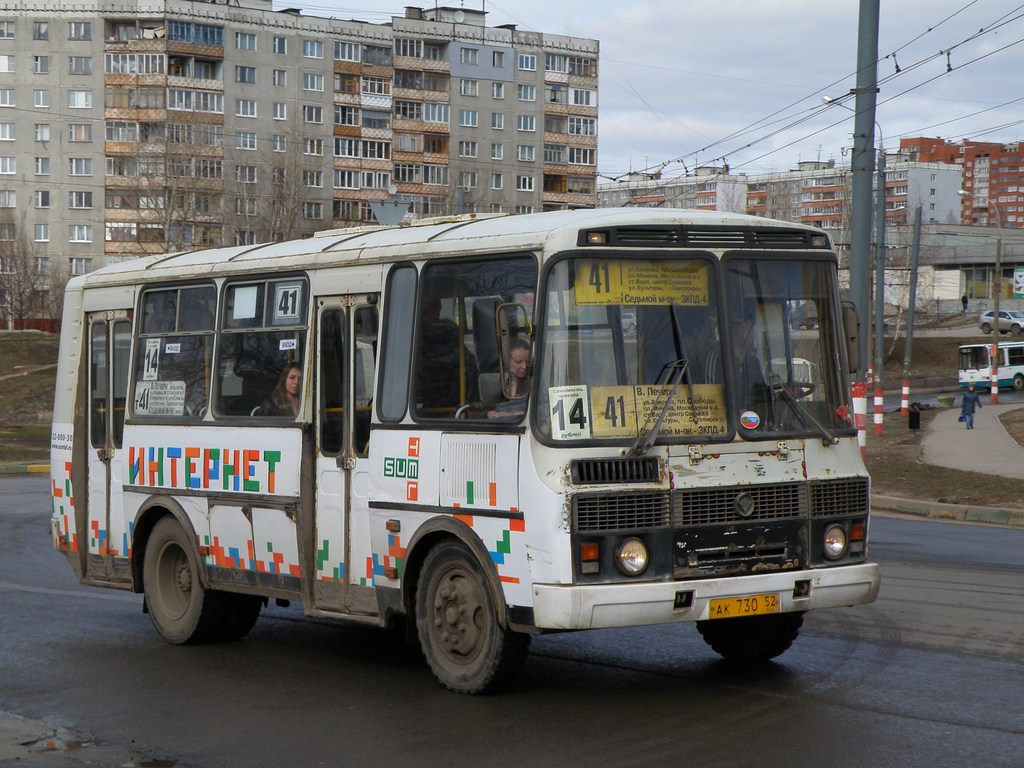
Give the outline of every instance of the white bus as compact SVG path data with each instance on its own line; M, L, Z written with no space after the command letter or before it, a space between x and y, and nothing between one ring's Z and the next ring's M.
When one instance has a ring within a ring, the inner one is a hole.
M961 389L966 389L971 384L975 384L976 388L989 388L992 382L991 355L991 344L978 343L960 346L958 352L958 378ZM998 342L998 388L1011 388L1017 391L1024 390L1024 341L1018 342Z
M530 636L544 632L692 621L710 646L727 659L760 660L778 656L796 639L805 611L872 602L879 587L879 568L867 559L869 483L851 418L847 360L857 346L838 300L836 256L820 230L739 215L673 210L596 209L521 216L464 217L405 227L331 231L301 241L211 249L140 258L73 279L67 287L52 439L52 539L84 583L141 593L154 626L167 641L178 644L241 638L253 627L263 606L298 599L307 615L404 628L442 684L461 693L495 690L511 681L526 659ZM814 307L815 328L798 328L788 315Z

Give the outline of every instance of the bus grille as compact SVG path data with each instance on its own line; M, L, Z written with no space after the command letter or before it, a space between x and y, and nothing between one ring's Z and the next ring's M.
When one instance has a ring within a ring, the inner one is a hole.
M673 527L680 527L789 519L798 518L806 514L806 485L802 483L788 483L767 485L750 485L705 489L701 488L681 490L673 493ZM737 503L740 496L749 496L754 503L748 507Z
M574 527L578 532L591 532L632 529L667 528L671 521L668 493L647 493L645 494L632 494L576 496L573 500Z
M826 517L867 514L869 506L869 482L866 477L809 483L788 483L707 488L682 489L670 492L578 495L572 498L574 530L581 533L635 529L668 528L682 529L689 527L789 520L812 517Z
M571 479L574 484L634 483L655 482L659 480L658 459L653 457L637 457L633 458L582 459L571 461L570 466Z
M826 517L856 514L867 514L869 510L869 480L865 478L853 478L851 479L811 483L810 488L812 517Z

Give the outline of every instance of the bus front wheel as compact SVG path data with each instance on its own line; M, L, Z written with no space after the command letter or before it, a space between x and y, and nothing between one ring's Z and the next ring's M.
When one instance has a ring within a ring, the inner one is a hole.
M222 633L226 594L207 590L202 585L193 545L187 533L172 516L161 518L154 528L147 544L144 560L144 589L147 608L152 622L164 639L173 644L189 644L221 639Z
M529 636L506 629L499 623L495 601L480 563L460 544L450 541L435 546L426 557L416 599L416 624L422 651L434 675L441 684L456 692L475 694L495 691L509 684L522 668L528 652Z
M788 649L799 634L803 618L802 613L781 613L773 615L699 621L697 627L705 642L722 657L730 661L753 662L767 661L780 655Z

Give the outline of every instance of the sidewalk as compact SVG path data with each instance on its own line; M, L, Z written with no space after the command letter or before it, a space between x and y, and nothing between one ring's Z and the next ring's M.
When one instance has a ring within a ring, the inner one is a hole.
M975 413L974 430L967 430L958 420L960 413L959 407L943 409L936 414L922 438L922 460L930 464L976 473L1024 479L1024 449L1006 433L999 419L1000 414L1024 407L1021 403L991 405L987 392L982 398L982 408ZM882 496L872 494L872 506L875 510L896 512L938 519L1020 526L1024 527L1024 508L1006 508L953 504Z
M27 719L0 709L0 766L23 766L27 768L141 768L145 766L176 766L174 762L154 759L129 748L95 743L88 735L53 727L41 721Z

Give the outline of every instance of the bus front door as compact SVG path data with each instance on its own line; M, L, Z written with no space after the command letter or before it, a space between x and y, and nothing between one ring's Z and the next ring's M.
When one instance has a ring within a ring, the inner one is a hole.
M313 600L318 609L370 614L376 611L374 591L366 579L364 560L369 548L367 455L378 323L376 305L367 303L366 293L356 297L345 296L320 299L317 306L316 455L316 484L315 533L316 571Z
M87 320L89 368L88 375L88 436L89 444L87 468L87 528L82 532L87 545L86 578L104 581L129 581L127 524L122 513L122 450L131 337L131 322L125 313L105 312L92 314Z

